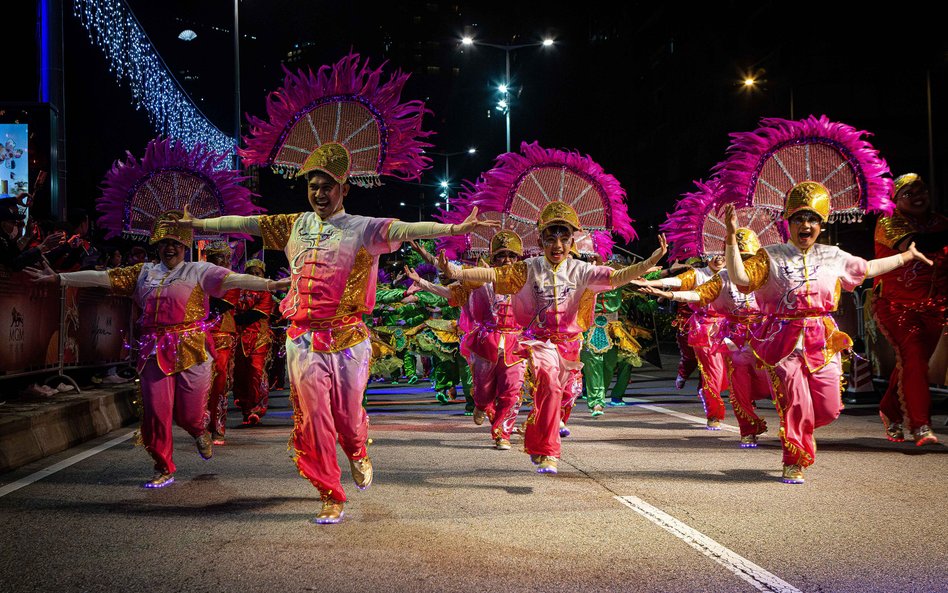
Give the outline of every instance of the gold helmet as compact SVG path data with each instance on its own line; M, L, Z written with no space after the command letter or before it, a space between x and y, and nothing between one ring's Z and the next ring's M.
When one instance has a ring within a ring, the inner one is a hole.
M551 201L542 210L537 222L539 232L543 232L547 228L554 225L560 225L570 227L574 232L582 230L577 213L571 206L561 201Z
M262 260L258 259L248 259L245 264L245 271L249 270L250 268L255 267L259 268L262 272L266 273L266 268L265 264Z
M894 195L897 200L900 190L914 183L923 181L918 174L912 173L907 173L897 177L894 181Z
M761 247L761 243L756 233L749 228L744 227L736 229L736 237L740 255L754 255Z
M229 244L226 240L218 239L208 243L204 250L205 254L210 255L218 255L229 259L232 255L232 250Z
M500 230L492 238L490 244L490 255L492 259L499 251L511 251L519 257L523 255L522 238L516 233L509 230Z
M339 184L343 184L348 180L351 164L351 158L347 149L341 144L333 142L327 142L311 153L305 160L296 176L305 176L312 171L319 171L328 175Z
M820 183L812 181L804 181L797 184L788 192L785 203L784 218L788 220L797 212L805 210L813 212L820 216L821 220L825 223L829 218L831 206L831 197L828 189Z
M183 216L183 212L178 210L169 210L161 214L156 218L149 243L155 244L165 239L174 240L184 245L185 247L190 248L193 242L193 228L176 224Z

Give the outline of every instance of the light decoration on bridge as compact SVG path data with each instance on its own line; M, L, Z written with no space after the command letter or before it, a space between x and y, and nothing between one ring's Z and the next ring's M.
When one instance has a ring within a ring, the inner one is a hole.
M73 0L73 14L87 30L90 40L103 51L108 62L109 70L119 83L124 82L129 86L135 109L145 109L151 123L161 135L179 139L190 149L200 142L220 154L233 153L236 139L225 134L207 119L175 79L147 36L137 19L123 0ZM226 159L218 166L226 168Z

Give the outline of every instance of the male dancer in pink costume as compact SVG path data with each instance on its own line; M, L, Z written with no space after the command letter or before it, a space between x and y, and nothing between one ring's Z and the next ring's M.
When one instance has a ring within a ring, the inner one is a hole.
M355 484L362 490L372 483L372 465L366 449L368 417L361 403L368 379L371 354L370 334L361 317L373 311L379 255L396 250L403 241L466 234L476 229L494 227L497 223L477 220L475 210L461 225L428 222L408 223L389 218L373 218L346 214L342 203L351 188L347 180L350 165L348 152L338 144L326 143L314 153L312 169L299 172L307 179L307 196L313 211L299 214L201 219L186 218L181 222L209 232L262 235L265 249L284 249L291 268L291 286L279 309L291 324L287 331L287 363L294 406L295 426L291 440L299 470L320 492L323 505L314 522L336 523L342 520L346 497L336 456L337 441L347 456Z
M730 400L741 434L740 444L743 449L757 447L757 436L767 431L767 423L756 414L754 400L769 399L771 395L766 373L756 367L756 360L748 344L748 332L760 322L760 312L753 294L744 294L730 280L727 270L720 270L709 280L689 291L679 291L669 292L647 287L644 292L679 302L703 306L709 313L706 317L715 323L707 330L708 348L724 359L730 387ZM737 233L738 248L743 258L750 257L760 249L760 243L755 233L749 228L738 228Z
M564 202L552 201L543 208L537 222L544 255L496 268L461 268L448 262L442 251L440 264L447 277L467 282L493 283L496 294L514 294L514 314L525 330L522 344L530 350L530 368L535 380L534 408L526 422L524 448L541 473L556 474L560 452L560 422L564 410L571 409L581 387L581 367L580 356L585 319L591 315L595 293L613 289L641 276L663 256L666 250L664 236L660 237L661 246L644 262L618 270L605 266L598 266L571 258L569 254L574 242L573 234L582 229L576 211Z
M173 447L172 420L194 437L201 457L208 460L212 454L212 442L208 427L207 402L213 362L209 357L210 343L209 296L221 296L231 289L280 290L284 283L232 272L228 269L205 262L184 262L185 253L193 241L190 227L175 224L182 213L172 211L159 216L150 243L158 243L159 264L148 263L102 271L85 271L57 274L47 267L43 270L29 270L35 281L69 286L109 288L116 294L132 297L142 311L138 371L140 375L143 400L142 438L146 449L154 459L155 477L142 485L147 488L160 488L173 483L176 468L172 458Z
M826 187L814 180L797 183L787 194L783 216L789 221L789 243L766 246L745 262L741 258L737 237L737 216L732 204L726 205L725 218L727 226L726 264L729 277L743 292L754 292L764 318L761 328L751 333L751 347L768 372L775 402L781 421L780 434L783 446L783 482L793 484L804 483L803 469L815 461L816 447L813 430L834 421L843 409L840 395L841 361L840 352L851 347L853 341L837 327L831 313L837 309L840 289L851 291L865 280L888 272L916 259L931 264L911 243L905 252L867 262L836 247L817 243L817 239L831 212L831 196Z
M514 317L512 298L510 294L496 294L492 284L476 286L456 282L448 287L434 285L409 272L413 279L425 290L446 296L452 306L461 306L463 311L458 325L464 333L460 349L471 367L473 378L473 394L475 406L473 417L475 424L480 425L488 418L491 423L491 434L497 450L511 449L510 439L519 411L527 354L520 346L521 328ZM515 232L504 230L493 235L490 246L490 263L494 267L515 263L523 254L521 238Z

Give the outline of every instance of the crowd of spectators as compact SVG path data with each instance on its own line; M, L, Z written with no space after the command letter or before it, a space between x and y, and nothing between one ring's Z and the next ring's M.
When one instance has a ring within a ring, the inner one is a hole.
M65 221L28 219L23 213L29 206L30 196L24 192L16 196L0 195L0 265L7 274L29 267L42 266L44 261L56 272L67 272L93 269L102 270L149 261L157 261L154 254L149 251L147 246L126 241L107 241L97 238L87 211L80 209L69 210Z

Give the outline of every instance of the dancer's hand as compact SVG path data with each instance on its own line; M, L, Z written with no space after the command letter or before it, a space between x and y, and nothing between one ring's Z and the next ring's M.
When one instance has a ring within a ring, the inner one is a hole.
M726 243L737 245L736 232L738 225L738 219L736 211L732 202L725 205L723 214L726 230Z
M668 291L664 291L656 287L650 286L645 286L640 289L642 293L670 300L673 300L673 294Z
M501 225L499 221L481 220L477 219L478 208L475 206L463 223L454 225L455 227L453 235L465 235L477 230L499 228Z
M43 268L33 268L29 267L24 270L30 277L33 283L42 284L48 284L55 285L60 282L60 277L49 265L44 259L42 262Z
M933 261L928 258L915 247L915 243L914 241L909 244L907 249L904 253L912 255L908 261L903 261L903 265L909 261L918 260L923 262L930 266L933 266Z
M659 246L653 253L650 258L651 264L657 263L667 252L667 242L664 234L659 234L658 238L659 242Z

